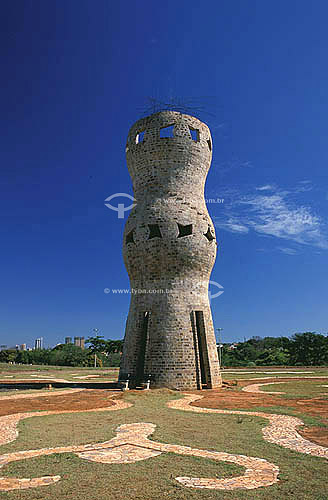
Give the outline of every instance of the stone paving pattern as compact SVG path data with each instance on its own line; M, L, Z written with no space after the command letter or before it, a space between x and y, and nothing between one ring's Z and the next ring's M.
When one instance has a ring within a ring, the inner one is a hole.
M275 392L263 391L259 388L262 386L267 386L276 384L289 383L287 382L272 382L268 383L264 383L254 384L248 385L242 388L242 391L251 393L266 394L285 394L285 392Z
M146 438L154 432L156 425L149 423L134 423L121 425L117 429L117 436L107 442L77 446L72 446L23 451L7 454L0 456L0 467L14 461L56 453L65 453L69 452L77 454L80 458L100 463L110 464L115 463L126 464L154 457L166 452L189 456L195 456L220 461L235 463L246 468L245 474L239 477L222 479L179 477L175 479L186 487L231 490L239 488L250 489L271 485L277 482L279 470L277 466L263 459L232 454L195 449L185 446L159 443ZM32 479L0 478L0 490L4 491L48 485L59 480L61 476L45 476Z
M142 422L122 425L117 428L117 436L107 442L75 446L56 447L8 453L0 456L0 468L14 461L56 453L74 453L82 459L105 464L126 464L155 457L165 452L229 462L245 467L245 473L238 477L220 479L216 478L176 477L176 480L186 487L224 490L247 489L270 486L278 482L279 467L264 459L222 452L194 449L190 447L152 441L147 437L155 431L155 424ZM213 409L190 406L194 402L204 397L196 394L184 394L184 398L167 402L167 406L173 409L203 413L232 414L258 416L269 420L270 424L262 429L263 437L267 441L301 453L309 454L323 458L328 458L328 448L311 443L298 434L296 428L304 423L300 419L285 415L279 415L257 412ZM0 418L0 444L8 443L17 438L17 423L23 418L53 414L72 413L72 411L58 411L29 412L5 416ZM0 477L0 491L7 491L17 489L23 489L52 484L60 480L60 476L56 475L30 479L26 478L21 479ZM120 400L115 402L115 406L87 411L109 411L127 408L133 405ZM74 410L77 414L81 410Z
M171 408L187 411L191 411L199 413L233 414L240 415L258 416L269 420L270 424L262 429L263 438L267 441L295 451L323 458L328 458L328 448L313 443L305 439L297 432L296 427L304 425L302 420L298 418L286 415L270 414L262 412L256 412L233 410L226 410L203 408L190 405L191 403L203 398L203 396L194 394L185 394L185 398L168 402L167 406Z
M122 400L111 400L111 403L115 402L114 406L105 407L101 408L78 410L62 410L40 411L20 413L2 416L0 418L0 445L3 445L13 441L18 437L17 425L20 420L31 417L36 417L48 415L70 413L102 412L105 411L118 410L128 408L133 405ZM57 395L55 392L51 395Z
M30 412L8 415L0 417L0 445L6 444L15 440L18 436L17 424L21 419L38 416L68 413L81 413L81 410L61 411L62 410L54 411ZM21 478L23 479L0 477L0 491L6 491L18 489L23 489L48 485L56 482L60 480L60 476L45 476L37 478ZM0 456L0 467L2 467L10 462L42 455L49 455L55 453L59 453L72 452L78 449L84 449L84 447L67 446L69 447L51 448L47 448L39 450L32 450L10 453ZM129 408L132 404L119 400L114 400L115 406L85 410L82 412L98 412L118 410ZM56 393L51 394L56 396Z

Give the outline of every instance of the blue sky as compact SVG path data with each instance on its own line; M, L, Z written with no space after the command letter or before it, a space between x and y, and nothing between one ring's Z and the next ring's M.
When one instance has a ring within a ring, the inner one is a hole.
M1 104L0 199L1 233L0 344L32 344L35 338L43 335L46 345L53 345L67 336L86 336L96 327L107 338L123 338L130 296L103 292L107 289L130 287L121 252L124 221L103 205L106 198L115 193L133 193L123 151L129 126L147 111L150 97L186 103L211 129L213 137L213 160L206 187L206 198L223 198L223 203L208 203L208 209L215 224L220 248L211 279L224 287L224 293L211 301L216 329L221 327L224 341L233 341L257 335L286 336L298 331L327 332L328 184L327 180L328 52L327 24L327 2L230 0L212 1L120 2L81 0L46 2L39 0L13 0L1 3Z

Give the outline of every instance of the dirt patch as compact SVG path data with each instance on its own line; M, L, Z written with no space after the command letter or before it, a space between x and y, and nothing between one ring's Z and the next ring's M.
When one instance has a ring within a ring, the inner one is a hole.
M302 427L304 428L298 430L299 434L306 439L322 446L328 447L328 429L323 427Z
M1 400L0 416L31 411L50 410L85 410L108 407L115 405L111 398L115 397L116 400L122 398L122 393L108 390L91 389L87 389L82 391L74 393L57 395L53 394L49 394L49 396L43 396L30 398L6 400Z
M318 398L308 399L291 399L278 397L272 394L258 393L249 393L242 391L238 391L231 388L223 388L219 389L202 391L204 397L201 401L193 403L196 406L209 408L232 409L251 409L257 407L265 407L276 406L293 408L297 411L315 416L319 416L328 421L328 400ZM254 383L246 380L244 381L238 381L238 387L243 387ZM279 379L275 378L271 382L279 382ZM262 383L268 383L271 381L266 379ZM286 383L286 379L280 381ZM263 381L259 380L259 384Z

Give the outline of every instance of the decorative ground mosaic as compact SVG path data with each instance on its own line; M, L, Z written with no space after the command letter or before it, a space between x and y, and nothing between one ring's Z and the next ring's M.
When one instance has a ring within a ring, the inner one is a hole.
M134 423L119 426L116 431L118 435L109 441L102 443L24 451L10 453L0 456L0 467L4 466L13 461L46 455L71 452L77 454L80 458L95 462L109 464L117 463L126 464L155 457L165 452L183 455L201 457L213 460L231 462L243 466L246 470L243 476L223 479L207 478L179 477L175 479L186 487L231 490L238 488L253 489L262 486L268 486L277 482L279 470L277 466L263 459L241 455L195 449L189 447L162 443L149 440L148 436L154 432L156 426L151 423ZM52 484L60 480L60 476L42 476L44 477L30 479L0 478L0 490L5 491L17 489L23 489Z
M278 482L279 468L274 464L260 458L217 451L210 451L183 446L152 441L148 437L154 432L156 424L142 422L120 425L116 430L116 437L103 443L95 443L84 445L47 448L35 450L27 450L4 454L0 456L0 468L12 462L57 453L75 453L80 459L106 464L126 464L153 458L163 453L173 453L188 456L194 456L219 461L230 462L245 467L245 471L243 475L231 478L222 478L176 477L177 481L185 487L222 490L251 489L270 486ZM190 405L204 396L193 394L184 394L184 398L167 402L167 406L173 409L203 413L233 414L257 416L269 419L269 425L263 428L263 436L266 441L303 453L309 454L323 458L328 458L328 448L314 444L299 435L296 428L304 423L300 419L289 416L246 411L211 409L192 406ZM9 443L17 438L17 424L21 419L36 416L77 412L82 410L64 411L48 411L21 413L0 417L0 444ZM61 479L59 475L34 478L22 478L0 477L0 491L31 488L53 484ZM82 411L108 411L129 408L131 404L118 399L113 406Z
M208 413L231 414L257 416L268 419L270 424L262 429L263 438L267 441L301 453L309 454L315 456L328 459L328 448L313 443L305 439L297 432L296 428L300 426L304 425L302 420L298 418L286 415L271 414L260 412L232 410L225 410L205 408L191 406L191 403L203 398L203 396L194 394L186 394L183 399L168 401L167 406L171 408L187 411L191 411L199 413Z
M17 424L20 420L31 417L42 416L56 414L73 413L98 412L118 410L128 408L133 405L122 400L112 400L116 405L107 407L83 410L58 410L34 412L18 413L9 415L1 416L0 419L0 445L6 444L15 440L18 436ZM57 395L55 392L53 395Z
M18 436L17 424L21 419L38 416L42 416L55 414L72 413L81 413L81 410L69 410L67 411L59 410L57 411L47 411L35 412L19 413L0 417L0 445L6 444L15 440ZM24 489L48 485L56 482L60 480L60 476L45 476L37 478L21 478L23 479L0 477L0 491L8 491L18 489ZM48 448L37 450L29 450L5 454L0 456L0 468L11 462L43 455L47 455L55 453L60 453L73 452L78 449L83 449L86 447L69 446L68 447ZM109 407L83 410L83 413L88 412L95 412L119 410L131 407L132 404L120 400L114 401L115 405Z

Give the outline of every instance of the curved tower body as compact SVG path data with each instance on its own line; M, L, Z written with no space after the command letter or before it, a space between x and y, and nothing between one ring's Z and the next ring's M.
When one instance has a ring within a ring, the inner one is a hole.
M209 129L204 123L191 116L171 111L163 111L137 121L130 130L126 148L127 165L132 179L136 204L129 215L124 232L123 252L125 264L130 278L131 300L126 328L120 372L120 380L129 375L132 386L151 376L151 387L167 387L180 390L189 389L213 388L221 385L221 381L216 343L208 295L208 284L216 256L216 243L214 227L206 207L204 196L204 186L212 155L212 141Z

